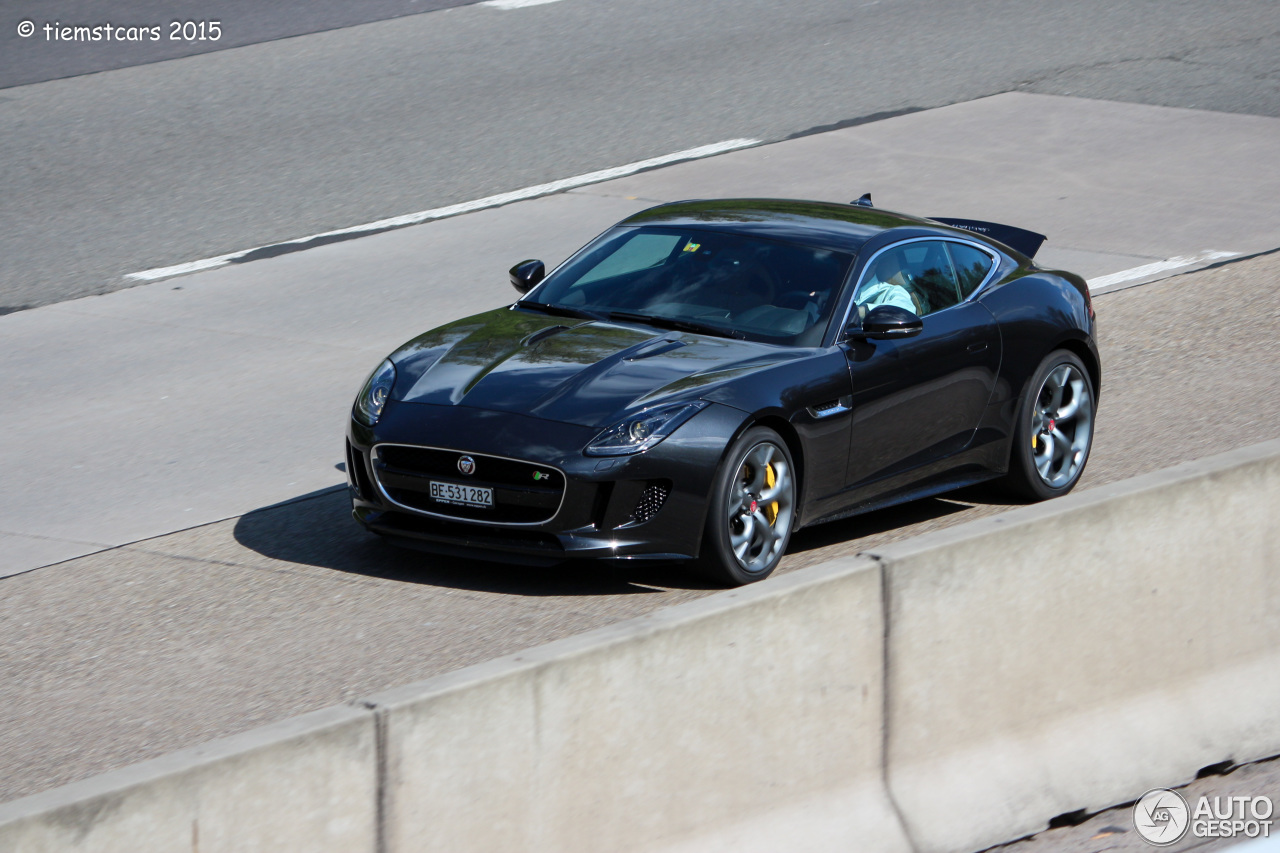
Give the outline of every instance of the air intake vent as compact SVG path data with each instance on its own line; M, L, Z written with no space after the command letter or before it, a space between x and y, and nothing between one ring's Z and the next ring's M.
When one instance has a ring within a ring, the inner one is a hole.
M630 517L630 523L637 524L647 522L662 508L670 492L670 481L657 481L649 484L642 493Z
M347 458L347 470L350 484L360 498L366 500L372 500L375 494L365 463L364 453L356 450L348 440L346 444Z

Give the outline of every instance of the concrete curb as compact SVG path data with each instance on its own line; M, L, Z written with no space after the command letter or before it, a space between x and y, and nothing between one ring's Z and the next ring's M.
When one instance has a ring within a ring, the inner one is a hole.
M675 607L436 679L379 694L370 700L387 719L387 850L620 850L671 849L822 850L870 843L875 849L906 850L906 841L882 787L880 575L873 561L856 559L827 565ZM798 828L794 817L820 811L824 820ZM751 838L740 838L739 827L752 821Z
M875 553L884 565L887 601L887 778L917 851L970 851L1039 831L1053 816L1123 803L1150 788L1188 781L1202 768L1224 761L1245 762L1280 752L1280 589L1275 569L1280 561L1280 441L1273 441L889 546Z
M0 805L0 849L14 853L69 850L102 853L166 853L177 850L212 851L258 851L301 850L340 853L375 852L375 738L373 717L367 711L338 705Z
M0 806L0 850L39 851L430 850L969 851L1039 830L1057 814L1112 805L1226 759L1243 761L1280 752L1280 683L1273 677L1280 664L1280 534L1280 441L1273 441L1042 504L1024 508L689 603L84 781Z

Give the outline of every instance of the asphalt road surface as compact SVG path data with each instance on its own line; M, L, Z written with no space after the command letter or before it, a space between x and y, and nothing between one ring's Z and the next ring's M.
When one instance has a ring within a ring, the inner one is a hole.
M184 747L485 660L714 592L670 567L569 566L536 570L454 559L431 559L375 541L350 522L345 493L331 490L294 502L0 580L0 802ZM1280 314L1280 254L1271 254L1096 297L1105 369L1093 456L1080 487L1085 489L1270 438L1280 360L1275 323ZM1006 500L989 488L979 488L800 531L780 571L788 571L1005 510ZM1070 572L1071 566L1045 566L1040 570Z
M275 0L269 4L251 0L209 0L181 5L165 0L54 0L4 0L0 5L0 89L184 57L464 5L477 0Z
M508 10L476 4L412 15L412 0L200 4L202 17L216 11L229 43L258 42L156 63L156 51L197 49L126 42L94 46L47 39L43 23L96 24L101 19L163 24L159 2L9 2L0 7L0 81L39 80L85 69L122 65L118 70L0 89L0 313L126 287L124 275L459 202L731 138L777 139L888 113L928 108L1013 90L1280 116L1280 5L1271 0L972 0L963 4L914 0L628 0L570 0ZM28 39L16 34L25 19L38 28Z

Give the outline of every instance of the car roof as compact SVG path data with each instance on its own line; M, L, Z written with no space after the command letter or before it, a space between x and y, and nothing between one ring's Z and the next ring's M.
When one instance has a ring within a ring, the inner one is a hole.
M776 199L725 199L684 201L660 205L638 213L619 223L623 226L668 226L705 228L757 236L820 248L856 253L871 237L888 229L900 227L927 227L947 230L928 220L861 205L813 201Z

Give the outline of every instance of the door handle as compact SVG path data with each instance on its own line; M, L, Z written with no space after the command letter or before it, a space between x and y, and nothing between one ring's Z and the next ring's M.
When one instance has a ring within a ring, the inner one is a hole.
M988 348L988 342L977 342L975 343L970 343L967 347L967 351L971 353L975 353L983 351Z

